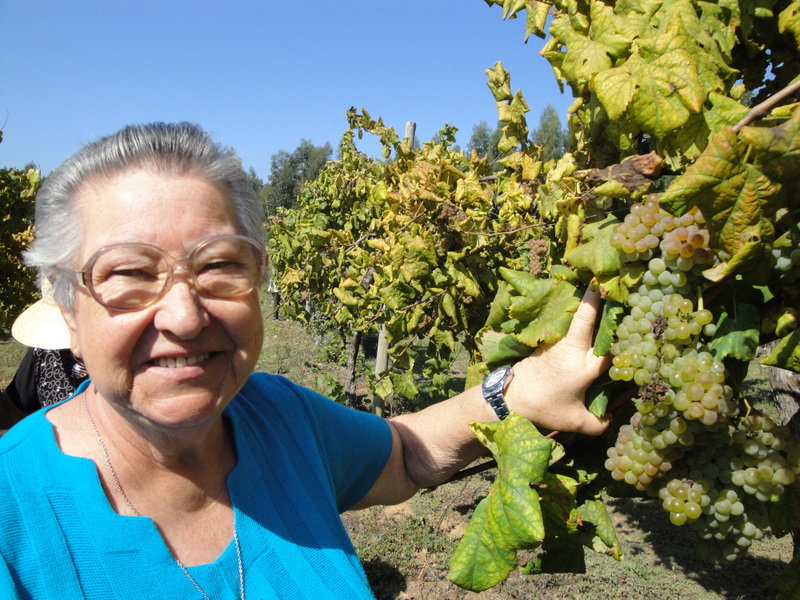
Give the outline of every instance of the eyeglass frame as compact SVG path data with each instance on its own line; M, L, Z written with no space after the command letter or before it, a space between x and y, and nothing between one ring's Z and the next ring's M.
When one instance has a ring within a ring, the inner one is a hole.
M266 264L266 254L264 248L254 239L245 235L230 234L213 236L203 239L194 246L184 258L177 259L162 248L149 243L123 242L104 246L93 253L84 265L83 270L76 270L60 265L55 265L58 270L68 272L74 275L89 292L92 298L103 307L114 312L136 312L152 306L162 299L171 287L176 270L181 269L188 274L188 278L196 292L202 297L206 297L223 299L243 296L253 291L263 281ZM115 247L133 247L149 248L157 251L164 259L168 267L167 274L163 287L154 299L143 305L133 308L121 308L110 306L100 300L92 282L91 273L96 262L102 254ZM254 285L249 289L234 296L217 296L206 294L198 284L195 271L189 268L191 259L195 253L211 243L226 239L234 239L248 242L256 250L259 257L259 272Z

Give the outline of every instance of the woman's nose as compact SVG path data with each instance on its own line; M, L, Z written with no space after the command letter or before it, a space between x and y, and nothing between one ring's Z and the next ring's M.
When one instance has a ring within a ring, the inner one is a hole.
M183 339L191 339L200 333L210 322L210 317L190 277L180 276L173 277L166 292L156 305L155 326L162 331L168 331Z

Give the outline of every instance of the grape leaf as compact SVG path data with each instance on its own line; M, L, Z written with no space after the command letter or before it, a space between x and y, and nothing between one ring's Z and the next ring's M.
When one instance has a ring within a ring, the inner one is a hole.
M505 364L525 357L531 354L533 348L518 341L516 335L512 334L507 334L489 329L485 329L477 336L476 341L484 361L490 365L496 365Z
M510 100L512 96L510 82L510 75L503 67L501 62L496 62L493 68L484 70L488 78L487 84L497 102Z
M599 326L595 335L594 348L595 355L600 356L604 356L609 352L611 345L615 340L615 332L625 311L623 304L612 301L607 301L603 304L603 308Z
M615 226L619 224L619 220L613 215L608 215L601 221L584 225L582 229L581 242L565 254L564 259L573 269L586 269L597 275L619 274L621 262L620 264L619 252L610 245L609 241L614 232Z
M740 143L732 128L726 128L713 136L707 148L694 164L672 183L661 198L662 207L677 216L684 213L694 206L698 206L706 218L707 226L719 246L731 256L736 256L749 242L769 242L775 236L772 220L781 187L770 180L759 168L748 161L748 146Z
M507 313L511 298L511 287L506 281L499 281L497 290L494 298L490 306L489 315L485 324L486 327L493 328L499 327L507 318Z
M500 275L522 296L512 297L508 312L512 318L520 321L519 341L535 348L541 343L553 343L565 335L573 315L579 304L578 290L568 282L551 279L538 279L530 274L500 267Z
M796 372L800 372L800 329L795 331L782 338L774 349L762 362L764 364L792 370Z
M778 30L782 33L787 33L793 35L795 39L795 43L800 47L800 0L795 0L785 9L778 15Z
M585 35L575 30L572 18L565 16L554 20L550 30L551 34L562 42L567 48L560 67L565 77L575 82L576 86L586 86L596 73L608 70L614 65L614 60L627 53L631 45L631 38L622 35L618 32L613 8L597 1L590 4L591 25Z
M725 312L720 319L715 336L709 345L713 352L716 360L721 360L730 357L743 361L750 361L754 359L759 340L760 317L757 308L750 304L738 303L734 316Z
M415 399L419 394L419 390L415 384L413 371L409 370L405 370L398 373L392 372L390 375L392 382L392 386L394 391L400 394L407 399Z
M606 414L609 401L609 397L604 389L598 386L599 387L590 387L586 393L586 405L588 411L599 417L604 417Z
M751 146L757 152L758 162L764 173L774 180L794 184L800 177L800 109L795 109L790 119L780 125L773 128L755 127L743 127L740 133L743 141ZM798 2L798 10L800 10L800 2Z
M635 123L644 131L657 139L661 139L685 124L691 115L700 111L709 91L719 89L721 82L716 78L709 77L698 66L696 44L685 31L681 19L674 19L664 32L647 40L640 40L640 52L633 55L621 65L597 73L590 85L612 120L619 120L624 117Z
M590 499L578 507L578 514L583 522L580 535L584 545L591 548L595 551L607 554L618 560L622 560L623 552L616 534L616 530L605 505L600 499Z
M498 465L498 472L489 494L479 505L450 562L450 578L459 586L474 591L483 591L504 580L517 565L517 550L539 547L545 536L545 532L539 497L530 484L543 481L550 460L554 442L545 437L524 417L512 412L504 421L493 423L472 423L471 427L480 441L491 451Z

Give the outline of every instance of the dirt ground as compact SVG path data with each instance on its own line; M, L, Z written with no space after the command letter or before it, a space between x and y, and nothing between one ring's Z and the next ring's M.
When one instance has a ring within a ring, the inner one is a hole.
M780 540L768 536L756 543L745 559L733 565L714 567L701 562L694 554L694 532L671 525L665 513L655 502L632 499L608 499L607 504L625 555L621 562L586 549L586 574L559 574L523 575L517 570L503 583L492 589L477 593L459 589L447 577L449 558L464 532L474 508L490 487L491 474L486 473L465 481L445 485L430 493L420 495L401 505L348 513L342 517L363 562L377 600L505 600L534 598L544 600L706 600L716 599L755 600L771 598L762 590L792 558L792 544L788 536ZM532 555L520 553L520 563L526 562Z

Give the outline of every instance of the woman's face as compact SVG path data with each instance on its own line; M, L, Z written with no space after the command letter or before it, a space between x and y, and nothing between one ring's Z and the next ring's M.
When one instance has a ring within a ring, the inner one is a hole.
M134 312L113 312L98 304L81 284L77 287L74 310L66 318L71 329L73 350L84 360L97 392L124 414L163 427L185 427L215 419L251 374L261 349L263 332L257 292L230 299L200 298L188 277L176 277L165 295L155 304ZM226 189L195 175L165 175L143 168L89 181L79 190L75 204L85 233L77 268L81 268L98 249L114 243L144 243L156 245L178 260L186 256L198 242L212 235L239 234L232 202Z

